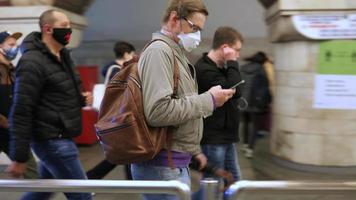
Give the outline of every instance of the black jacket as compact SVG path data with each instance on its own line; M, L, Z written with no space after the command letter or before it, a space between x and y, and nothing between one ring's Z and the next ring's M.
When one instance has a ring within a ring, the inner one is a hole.
M38 140L45 140L57 138L71 138L77 136L81 133L81 108L83 105L83 98L80 93L80 80L78 74L73 71L73 64L68 50L64 48L60 51L61 57L61 62L55 57L41 40L41 34L37 32L33 32L26 37L21 47L23 54L16 68L16 74L13 106L10 113L10 133L11 137L10 146L10 155L13 161L24 162L28 160L29 146L31 139Z
M258 92L257 90L267 91L269 94L269 90L268 79L265 71L263 65L253 62L240 66L241 76L245 81L245 83L242 87L242 96L246 99L248 103L248 108L244 111L247 112L261 112L265 111L266 107L265 109L259 108L256 104L255 98L259 96L255 94Z
M203 136L201 144L220 144L233 143L239 141L238 133L239 123L239 114L236 101L241 95L239 87L238 87L235 94L233 98L226 102L223 106L218 108L214 110L213 115L204 119L204 125ZM219 85L225 89L229 88L237 83L241 81L240 73L238 67L238 61L227 61L226 65L227 67L226 69L222 69L217 67L216 63L209 58L206 53L199 59L195 66L196 70L199 89L199 93L205 92L214 86Z

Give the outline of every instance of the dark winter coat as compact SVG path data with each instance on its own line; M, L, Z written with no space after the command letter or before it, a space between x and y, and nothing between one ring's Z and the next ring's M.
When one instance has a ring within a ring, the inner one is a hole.
M54 55L50 51L41 40L41 34L37 32L33 32L26 37L21 47L23 54L16 68L16 74L13 106L11 110L9 118L10 122L11 148L10 154L12 159L19 162L25 162L28 158L29 147L31 139L38 140L47 140L57 138L71 138L77 136L81 133L81 108L83 105L83 98L80 93L80 86L81 82L78 75L74 70L72 61L68 50L63 48L60 53L61 61Z

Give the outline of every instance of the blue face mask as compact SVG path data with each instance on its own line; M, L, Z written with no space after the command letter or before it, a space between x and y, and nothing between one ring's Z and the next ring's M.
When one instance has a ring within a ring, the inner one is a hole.
M9 49L3 49L4 51L4 56L10 61L11 61L16 58L17 55L19 50L19 47L13 47Z

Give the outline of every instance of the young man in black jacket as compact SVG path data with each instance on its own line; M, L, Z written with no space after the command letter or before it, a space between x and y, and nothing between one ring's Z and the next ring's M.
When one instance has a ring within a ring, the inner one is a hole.
M238 133L239 115L236 101L241 95L239 86L237 86L235 95L221 107L214 110L213 115L204 119L204 125L203 138L201 142L203 152L211 164L229 171L233 174L235 181L240 180L240 172L237 157L235 143L239 141ZM224 89L230 88L241 81L240 72L239 73L237 58L239 58L240 50L242 45L243 39L240 33L231 27L219 27L216 31L214 36L212 48L208 53L204 53L202 57L198 61L195 66L196 70L199 89L199 93L202 93L206 91L211 87L215 85L219 85Z
M33 32L26 37L22 45L23 55L20 60L16 69L16 75L13 106L10 113L10 155L13 161L7 170L12 176L17 177L22 175L26 166L25 162L29 159L30 145L40 160L39 170L41 179L86 179L86 175L78 158L78 150L72 138L81 134L81 108L85 103L90 104L90 94L80 92L80 82L79 75L74 71L72 61L69 52L65 47L69 42L72 31L70 27L70 22L67 16L61 12L53 10L49 10L42 13L39 20L41 32ZM22 199L49 199L52 193L47 193L29 192ZM90 193L65 193L68 199L76 199L85 200L92 199Z

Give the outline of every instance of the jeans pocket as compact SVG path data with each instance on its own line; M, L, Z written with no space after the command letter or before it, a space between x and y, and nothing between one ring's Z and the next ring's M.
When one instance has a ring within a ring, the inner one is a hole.
M181 174L181 170L178 168L170 169L172 168L166 167L161 167L163 168L159 169L160 173L160 178L163 180L175 180L179 179L179 178Z
M46 152L45 154L48 156L58 157L59 158L74 157L78 156L78 150L75 144L72 140L68 139L52 139L54 140L49 140L44 142L45 144L42 149L42 152Z

